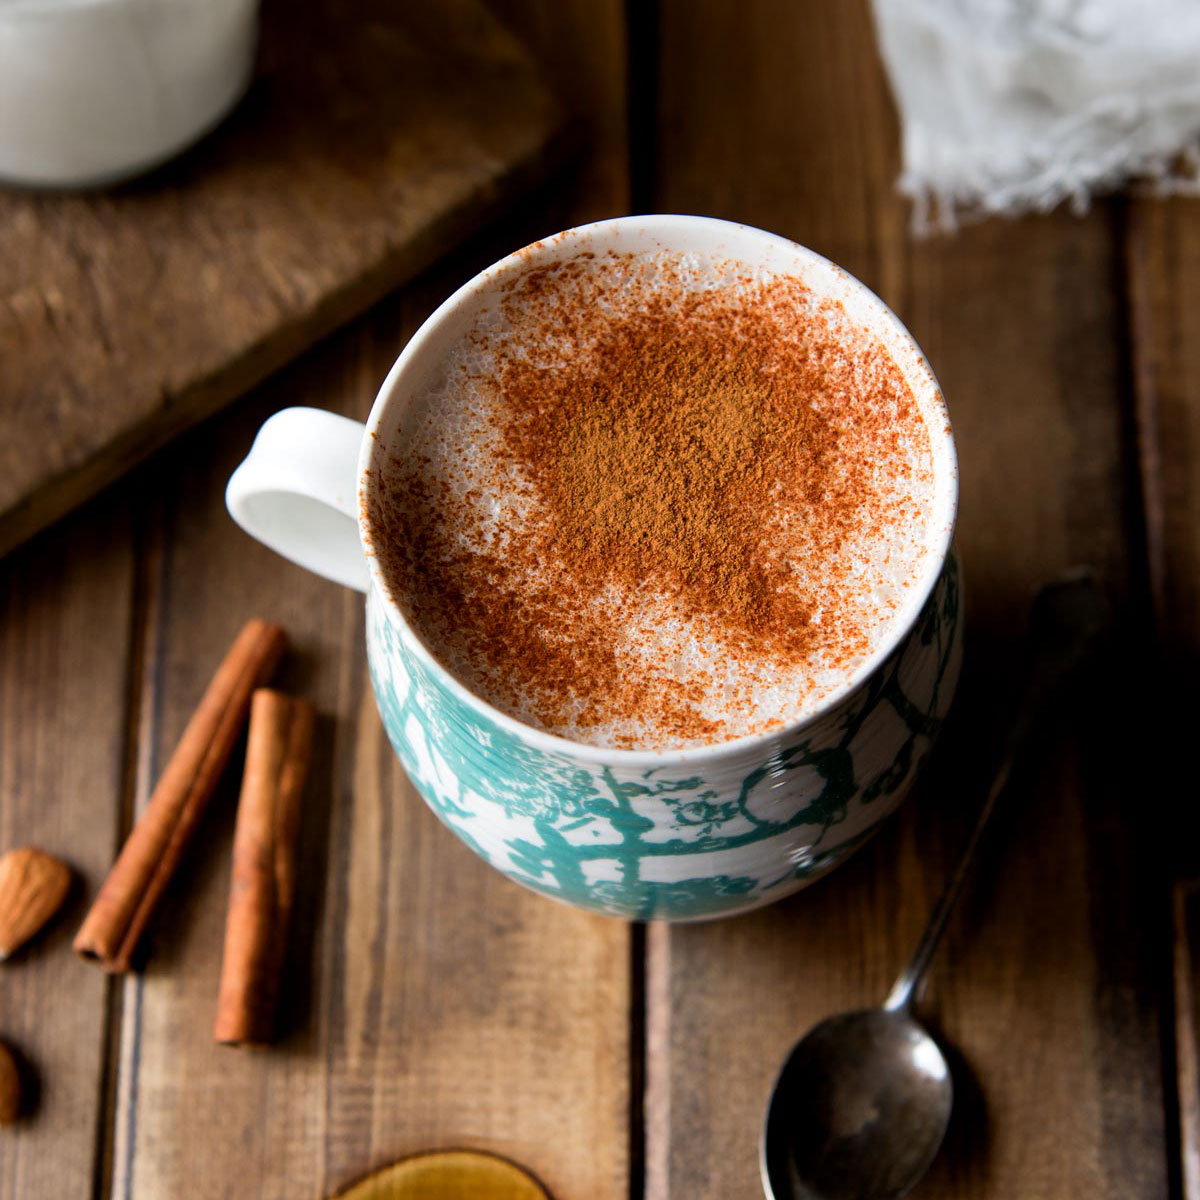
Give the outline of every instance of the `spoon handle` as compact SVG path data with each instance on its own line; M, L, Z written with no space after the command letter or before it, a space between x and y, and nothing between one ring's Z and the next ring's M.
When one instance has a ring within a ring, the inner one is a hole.
M909 964L896 981L882 1007L894 1013L910 1008L940 941L998 801L1005 790L1015 766L1056 692L1083 660L1099 634L1110 622L1107 603L1090 568L1081 568L1044 587L1033 601L1030 622L1030 659L1025 684L1002 747L999 764L972 831Z

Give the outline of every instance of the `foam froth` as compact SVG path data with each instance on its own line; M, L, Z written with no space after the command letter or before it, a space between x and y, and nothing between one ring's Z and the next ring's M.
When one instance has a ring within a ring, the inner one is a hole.
M527 271L481 302L470 327L408 403L370 517L388 589L433 654L472 691L520 721L576 741L622 748L661 749L718 742L787 725L809 713L863 666L905 610L929 556L937 486L928 420L893 358L840 307L793 277L750 272L731 261L660 253L583 255Z

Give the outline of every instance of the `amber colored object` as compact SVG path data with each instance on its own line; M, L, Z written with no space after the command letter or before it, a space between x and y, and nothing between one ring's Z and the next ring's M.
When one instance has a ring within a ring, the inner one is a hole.
M490 1154L472 1151L449 1151L421 1154L403 1159L369 1176L338 1195L336 1200L552 1200L548 1192L524 1169L506 1160Z

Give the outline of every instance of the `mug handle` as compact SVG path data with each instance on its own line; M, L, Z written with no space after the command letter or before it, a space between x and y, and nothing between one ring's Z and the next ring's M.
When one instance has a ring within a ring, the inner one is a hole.
M226 505L235 522L250 535L284 557L329 580L366 593L369 574L357 527L357 486L358 461L365 425L329 411L297 406L276 413L263 424L246 458L232 474L226 489Z

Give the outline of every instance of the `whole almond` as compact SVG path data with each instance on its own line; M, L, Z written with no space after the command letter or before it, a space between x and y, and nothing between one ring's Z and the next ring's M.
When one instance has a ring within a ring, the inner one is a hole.
M7 1045L0 1041L0 1126L11 1125L19 1118L21 1104L20 1073L14 1055Z
M34 847L11 850L0 859L0 961L2 961L43 927L63 903L70 888L71 870L63 862Z

